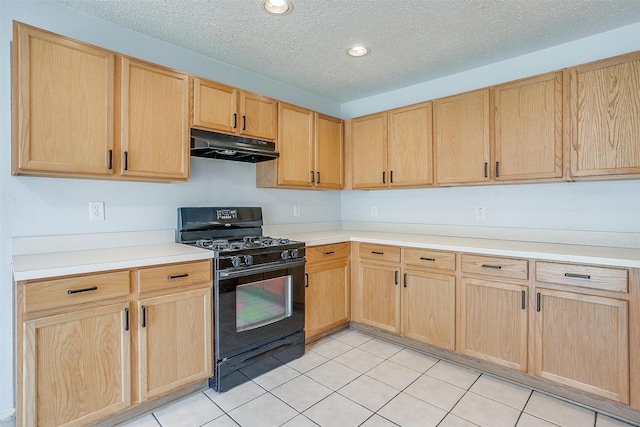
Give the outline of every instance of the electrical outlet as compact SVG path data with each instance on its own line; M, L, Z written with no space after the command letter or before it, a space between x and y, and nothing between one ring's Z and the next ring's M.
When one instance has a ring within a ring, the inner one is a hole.
M373 217L377 217L378 215L378 207L376 206L371 206L371 216Z
M485 207L483 206L477 206L475 209L475 216L476 220L483 221L485 220Z
M295 217L299 217L301 214L301 207L299 204L295 204L293 207L293 216Z
M104 220L105 218L105 205L103 201L97 201L93 202L90 202L90 221L99 220Z

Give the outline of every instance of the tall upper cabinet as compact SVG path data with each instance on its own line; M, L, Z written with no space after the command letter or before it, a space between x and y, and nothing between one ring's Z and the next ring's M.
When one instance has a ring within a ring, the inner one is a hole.
M570 134L571 178L599 176L640 174L640 51L630 54L624 55L571 68L566 73L570 94L570 120L566 120L565 126Z
M113 175L112 162L114 135L114 53L104 50L19 23L14 23L13 46L13 136L12 173L17 174L48 175L81 175L85 174L108 176Z

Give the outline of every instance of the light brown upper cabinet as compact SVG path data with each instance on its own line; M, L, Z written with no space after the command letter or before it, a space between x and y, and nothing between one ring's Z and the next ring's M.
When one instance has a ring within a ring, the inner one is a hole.
M13 125L12 174L73 176L88 175L109 177L113 174L112 164L114 117L114 53L19 23L14 22L13 47Z
M343 140L342 121L307 109L280 102L278 106L278 135L276 147L280 157L274 161L256 163L256 181L258 187L310 188L319 189L343 189Z
M122 176L148 179L188 180L189 175L189 86L188 75L152 64L124 57L119 59L121 76L119 113L120 125L119 138L121 155L119 166Z
M273 141L277 135L277 101L273 99L214 82L198 78L193 78L193 111L192 126L197 128Z
M540 179L561 179L563 163L562 127L563 99L562 72L555 72L496 86L493 90L495 137L494 154L490 176L497 181Z
M570 137L571 167L570 174L572 178L619 175L640 175L640 52L625 55L583 65L569 69L566 75L570 92L570 118L564 121Z
M489 143L490 139L489 120L489 89L479 90L436 100L434 105L435 117L436 183L446 185L453 184L480 183L489 181Z
M412 187L427 186L433 183L432 172L432 102L427 102L354 119L350 123L352 159L352 189L399 187Z

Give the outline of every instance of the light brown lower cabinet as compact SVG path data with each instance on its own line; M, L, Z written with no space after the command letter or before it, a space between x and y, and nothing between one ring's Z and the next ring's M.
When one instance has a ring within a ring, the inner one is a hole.
M361 283L359 289L360 293L359 298L361 302L361 322L389 332L400 333L400 294L401 290L400 283L400 265L367 263L363 262L360 265L360 271Z

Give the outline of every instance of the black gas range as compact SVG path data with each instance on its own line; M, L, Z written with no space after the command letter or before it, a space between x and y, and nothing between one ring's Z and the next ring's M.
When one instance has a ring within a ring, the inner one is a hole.
M304 354L305 243L282 238L267 237L262 234L262 209L254 207L184 207L178 209L178 226L176 232L176 241L212 250L214 263L214 376L209 382L211 387L218 391L224 391L294 359Z

